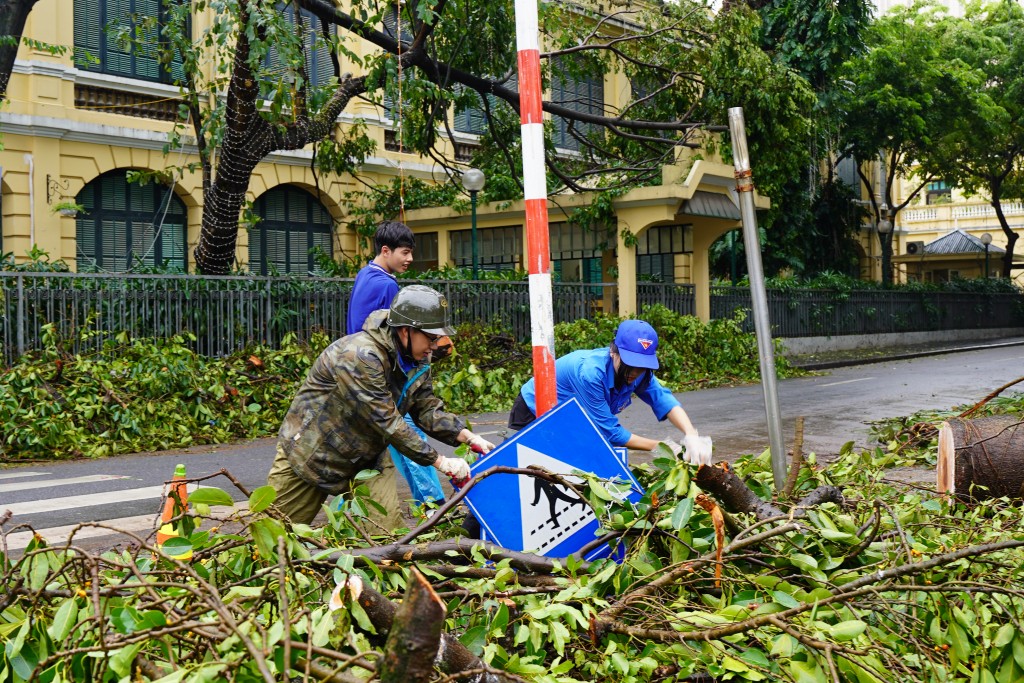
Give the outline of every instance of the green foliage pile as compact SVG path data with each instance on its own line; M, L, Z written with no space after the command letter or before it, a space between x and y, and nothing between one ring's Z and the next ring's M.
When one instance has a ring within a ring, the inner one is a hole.
M760 381L760 368L755 334L742 331L743 313L738 311L734 318L712 320L705 324L694 316L680 315L660 305L646 307L638 317L650 323L659 334L658 356L661 367L656 374L662 383L676 391ZM614 316L598 316L591 320L582 319L574 322L557 325L555 329L556 355L560 356L575 350L608 345L614 338L615 331L622 319ZM781 378L798 376L799 370L791 366L781 354L781 342L775 339L777 376Z
M398 537L379 534L370 541L354 527L365 505L358 500L347 516L331 511L325 528L289 527L270 507L273 493L265 487L250 494L248 512L210 519L210 505L230 503L227 492L203 488L190 496L196 529L164 545L167 553L193 552L187 563L169 559L145 539L125 535L129 547L99 554L33 540L21 556L0 554L1 682L126 681L266 681L335 674L345 682L366 681L382 662L387 633L369 617L353 586L400 600L415 564L448 607L442 628L491 667L536 682L701 680L872 683L891 681L1006 683L1024 678L1024 600L1019 591L1024 554L1018 507L1002 499L968 506L884 481L884 451L854 453L849 447L824 471L811 455L796 484L797 498L823 483L843 487L846 499L757 522L748 514L733 514L725 525L716 522L716 506L691 480L691 467L663 455L635 471L647 490L639 504L622 503L613 495L616 483L589 477L579 486L606 533L624 533L629 538L623 563L559 557L551 570L530 569L480 546L446 544L457 532L457 522L438 512L435 527L421 530L416 542L382 563L364 556ZM767 499L772 478L768 454L742 458L734 467L754 491ZM430 555L432 544L447 549Z
M0 461L97 457L275 435L294 395L315 357L331 340L318 334L304 345L289 335L279 349L256 346L221 359L202 356L192 351L190 335L179 335L166 340L132 339L121 333L96 353L71 354L69 340L62 340L51 325L43 337L44 349L0 373L0 421L5 427L0 444ZM467 323L459 327L455 356L437 363L434 369L435 393L456 413L500 412L510 408L522 385L533 376L531 347L495 324ZM702 322L656 305L642 314L660 332L660 379L676 390L759 380L755 338L739 329L740 319ZM556 325L556 353L607 346L621 318L601 317ZM776 360L780 378L796 373L781 356Z
M326 338L314 339L315 349L287 340L280 350L256 347L225 358L208 358L191 351L187 337L176 336L166 340L133 340L122 334L94 354L67 354L52 325L45 327L44 350L35 357L23 360L0 374L0 422L5 426L0 451L5 461L103 456L267 436L276 432L297 387Z

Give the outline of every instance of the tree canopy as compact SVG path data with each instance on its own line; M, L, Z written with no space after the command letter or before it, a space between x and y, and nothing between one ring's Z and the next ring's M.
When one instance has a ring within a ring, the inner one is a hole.
M1011 278L1015 244L1019 238L1008 222L1001 205L1004 198L1024 198L1024 40L1024 8L1012 0L986 4L974 3L967 8L964 18L950 21L939 47L939 59L959 71L961 87L946 93L956 114L950 118L947 126L934 134L930 145L922 152L921 165L927 174L935 175L970 194L985 193L993 207L1008 244L1002 265L1002 277Z
M487 126L477 164L492 171L487 198L511 198L521 194L516 54L507 37L515 33L511 1L422 0L403 4L397 16L390 2L356 2L348 13L323 0L301 0L299 16L272 2L202 0L194 5L176 4L170 23L163 28L165 61L178 54L184 68L185 106L199 149L205 196L201 237L195 253L198 268L204 273L226 273L232 264L241 208L253 169L268 153L316 144L321 170L337 173L353 172L372 149L359 127L342 129L335 124L339 114L357 97L376 103L396 121L396 137L404 150L425 155L453 174L459 166L444 142L452 137L448 113L479 106ZM768 56L757 46L757 16L744 5L713 16L701 4L689 2L600 12L596 7L554 3L542 5L540 16L545 87L558 86L543 107L553 117L547 129L573 152L557 153L551 144L546 157L551 191L614 190L659 182L661 166L676 161L679 147L701 147L706 126L725 123L727 107L744 106L752 124L753 152L760 150L761 184L766 191L798 166L812 98L801 77ZM600 81L610 72L624 73L633 87L621 105L608 104L617 98L583 97L571 84ZM334 75L323 82L311 82L303 53L322 48L331 56ZM214 23L192 39L187 30L190 12L211 9ZM211 108L206 92L227 91ZM213 59L213 74L199 67Z
M928 173L916 175L918 161L926 155L935 138L952 125L959 113L951 95L964 88L961 71L941 59L940 45L949 21L945 8L931 2L919 2L910 7L897 8L874 22L867 33L868 51L847 62L842 73L845 87L839 93L838 104L845 117L843 132L845 152L861 163L876 159L880 160L884 177L881 196L876 196L873 183L859 166L861 179L868 191L876 226L882 220L893 221L898 212L908 205L933 176ZM883 282L891 282L890 262L893 234L878 232L883 255ZM897 204L893 190L896 177L917 177L918 184Z

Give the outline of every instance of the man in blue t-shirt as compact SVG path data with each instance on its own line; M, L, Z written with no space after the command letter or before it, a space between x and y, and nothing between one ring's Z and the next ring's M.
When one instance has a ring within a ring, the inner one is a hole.
M649 451L654 450L659 442L630 432L623 427L616 416L630 404L634 394L650 406L659 420L667 419L684 434L685 459L692 464L710 464L712 446L710 438L701 438L678 401L652 374L659 366L657 356L658 336L652 326L644 321L631 319L621 322L611 346L590 350L580 350L558 358L555 365L558 403L574 397L612 446ZM536 396L534 382L531 378L521 389L509 417L509 427L518 430L536 419Z
M385 221L379 224L374 236L376 255L372 261L357 273L349 301L347 316L347 335L361 331L366 318L375 310L389 308L399 288L395 274L405 272L413 261L414 235L409 227L399 221ZM395 467L406 480L417 504L421 505L427 502L444 500L444 495L436 471L431 467L419 465L405 457L392 447L388 447ZM406 415L406 421L425 439L424 433Z

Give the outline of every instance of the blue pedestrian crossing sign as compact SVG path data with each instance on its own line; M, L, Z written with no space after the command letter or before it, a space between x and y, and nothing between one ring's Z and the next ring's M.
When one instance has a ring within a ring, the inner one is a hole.
M569 488L527 475L495 474L474 485L465 500L480 523L486 539L508 549L534 552L544 556L563 557L574 553L595 539L599 523L592 509ZM630 472L621 454L610 445L575 399L571 399L551 410L474 463L470 471L475 475L496 466L523 468L533 465L561 475L569 475L575 470L592 473L602 479L616 480L617 484L605 487L613 494L636 503L644 492ZM610 549L606 544L586 554L586 560L608 556ZM583 484L582 476L566 476L567 481Z

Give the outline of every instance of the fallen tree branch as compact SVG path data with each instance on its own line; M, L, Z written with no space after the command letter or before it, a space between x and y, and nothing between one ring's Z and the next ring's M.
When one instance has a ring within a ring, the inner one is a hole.
M615 621L605 621L603 632L616 633L663 643L711 641L746 632L771 623L773 619L785 619L835 603L842 603L864 595L893 591L915 591L919 587L912 584L888 583L893 579L916 575L964 558L975 557L1003 550L1024 547L1024 540L1010 540L1001 542L969 547L937 556L922 562L901 565L867 575L843 585L843 590L826 598L818 599L772 614L759 615L748 619L707 629L683 632L663 629L652 629L628 625Z
M410 562L451 559L453 552L468 560L472 560L474 551L491 561L510 560L512 568L522 571L550 574L565 566L566 558L550 558L530 553L510 550L483 540L460 538L416 545L396 543L366 548L354 548L335 551L328 556L316 561L320 565L333 567L340 557L349 556L367 563ZM582 568L587 568L590 563L582 562Z
M410 571L407 589L402 602L395 612L378 671L381 683L429 683L433 677L434 670L433 663L439 652L442 630L446 609L443 603L421 573L414 568Z
M779 497L783 499L787 499L791 498L795 489L799 476L800 470L804 462L802 449L804 436L804 416L796 417L795 434L792 458L788 475L783 491Z
M471 683L525 683L521 678L488 667L484 662L474 655L453 635L442 632L436 662L445 673L456 673L479 669L482 672L467 679ZM383 634L389 633L394 623L397 607L383 595L367 585L358 577L353 575L348 577L346 588L364 610L376 630Z

